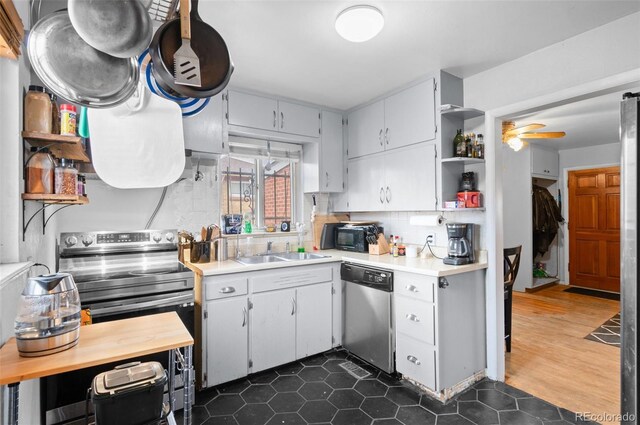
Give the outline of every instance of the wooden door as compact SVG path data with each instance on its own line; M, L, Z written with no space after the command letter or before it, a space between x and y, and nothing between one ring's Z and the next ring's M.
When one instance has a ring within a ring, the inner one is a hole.
M207 302L208 317L206 321L207 347L207 386L209 387L236 379L247 375L248 369L248 305L246 296L242 296Z
M430 79L417 85L404 90L385 99L385 133L384 137L386 150L414 144L435 139L435 79Z
M251 300L253 304L251 311L251 359L253 363L253 373L294 361L296 349L295 342L296 335L295 328L295 303L296 289L287 289L254 294Z
M569 172L569 263L570 285L617 292L620 290L620 167L610 167Z

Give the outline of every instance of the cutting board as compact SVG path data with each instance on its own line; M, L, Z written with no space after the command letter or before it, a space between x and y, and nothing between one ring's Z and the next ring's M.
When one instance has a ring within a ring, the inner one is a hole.
M348 214L333 214L331 215L316 215L313 224L313 244L314 248L320 246L321 237L324 224L327 223L336 223L350 220Z

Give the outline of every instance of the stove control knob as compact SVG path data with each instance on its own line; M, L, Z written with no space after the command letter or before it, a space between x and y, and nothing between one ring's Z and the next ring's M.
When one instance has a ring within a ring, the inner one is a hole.
M152 237L155 242L157 243L161 242L162 238L162 235L159 233L154 233Z
M174 239L174 234L170 232L166 233L165 237L167 241L172 242Z
M77 244L78 241L76 237L74 236L70 236L65 239L65 243L67 247L71 247Z
M92 244L93 243L93 239L91 235L86 235L82 237L82 243L86 246L88 246Z

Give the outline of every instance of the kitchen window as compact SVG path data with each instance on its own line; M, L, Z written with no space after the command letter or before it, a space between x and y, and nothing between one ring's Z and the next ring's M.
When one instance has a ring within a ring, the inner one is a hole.
M299 186L299 165L302 149L299 145L236 137L230 137L230 154L220 159L221 186L221 214L238 214L250 219L255 227L260 228L270 225L278 227L282 221L296 222L296 201L298 197L296 191Z

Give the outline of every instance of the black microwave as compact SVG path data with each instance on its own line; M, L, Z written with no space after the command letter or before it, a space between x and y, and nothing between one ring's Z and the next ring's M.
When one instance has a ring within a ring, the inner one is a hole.
M341 250L355 252L361 252L363 253L368 252L368 245L367 236L373 234L369 226L343 226L335 229L335 248ZM379 227L379 232L383 234L383 229Z

